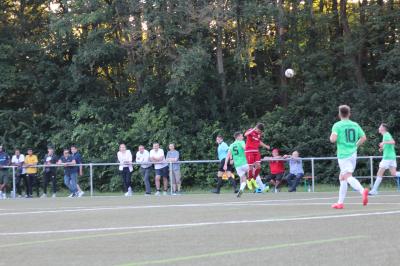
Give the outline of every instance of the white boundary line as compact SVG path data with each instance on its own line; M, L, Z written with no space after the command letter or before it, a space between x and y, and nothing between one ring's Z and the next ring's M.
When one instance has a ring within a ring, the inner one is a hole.
M320 197L318 198L307 198L287 199L265 200L241 201L218 202L200 203L178 204L154 205L128 206L117 206L95 207L61 207L56 209L50 210L27 211L13 212L8 212L0 213L0 217L3 216L13 216L33 214L43 214L66 213L77 212L100 211L106 211L138 209L147 209L170 208L182 208L205 207L215 207L238 206L246 206L255 205L276 206L292 206L290 205L281 204L287 202L302 202L306 201L327 200L336 200L338 197ZM379 197L400 197L400 195L382 195ZM350 196L345 199L359 199L361 196ZM296 203L291 205L296 206ZM303 204L306 205L312 205L310 204Z
M131 230L142 229L150 229L173 228L196 227L224 225L250 224L259 223L289 222L298 221L323 220L336 219L347 218L362 217L371 216L392 215L396 215L400 214L400 210L393 211L387 211L364 213L344 214L334 215L316 216L288 218L263 219L253 220L237 220L225 221L207 222L191 223L173 224L153 225L137 226L117 227L95 228L71 229L62 230L44 231L34 231L20 232L4 233L0 233L0 236L17 236L53 234L76 233L100 232L109 231Z

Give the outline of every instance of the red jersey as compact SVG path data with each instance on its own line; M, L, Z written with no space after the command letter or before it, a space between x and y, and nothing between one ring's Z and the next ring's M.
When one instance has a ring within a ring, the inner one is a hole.
M257 132L253 129L248 129L250 130L247 130L245 134L246 134L249 132L251 133L247 135L247 136L245 148L245 152L259 152L259 148L261 140L261 134Z
M285 168L284 161L271 161L269 162L270 170L271 174L281 174L285 172Z

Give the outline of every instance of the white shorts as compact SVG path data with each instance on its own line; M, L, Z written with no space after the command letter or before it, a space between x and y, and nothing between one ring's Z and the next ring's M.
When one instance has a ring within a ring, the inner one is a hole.
M343 159L338 159L338 162L340 170L340 174L352 173L355 171L357 158L357 153L354 153L351 157Z
M396 160L384 160L384 159L380 162L379 167L380 168L382 168L386 170L387 169L393 168L397 168L397 164Z
M246 164L247 165L243 165L239 167L237 167L235 168L237 173L240 176L238 177L242 177L246 175L249 169L248 165Z

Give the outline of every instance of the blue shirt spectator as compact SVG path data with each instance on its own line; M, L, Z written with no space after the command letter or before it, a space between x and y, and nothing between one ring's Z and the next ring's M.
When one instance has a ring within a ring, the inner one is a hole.
M10 162L10 158L8 154L4 151L2 146L0 146L0 166L8 166ZM7 170L7 168L1 168L1 170Z
M177 150L171 150L167 152L167 156L166 157L167 161L170 161L167 159L176 159L176 161L179 161L180 154L179 153ZM176 171L180 170L180 165L179 163L176 163L172 164L172 168L175 172Z
M65 166L64 169L64 174L69 176L70 175L78 172L78 168L75 166ZM68 155L64 155L59 158L59 161L64 164L66 163L70 163L74 162L74 156L69 154ZM75 162L76 164L76 161Z
M300 158L293 158L293 157L289 160L290 172L290 173L296 175L300 174L304 174L303 166L302 161Z
M77 165L78 164L82 164L82 158L79 152L75 152L77 153L72 153L72 155L71 155L75 161ZM78 173L80 171L81 167L82 166L74 166L73 168L73 172L71 173Z

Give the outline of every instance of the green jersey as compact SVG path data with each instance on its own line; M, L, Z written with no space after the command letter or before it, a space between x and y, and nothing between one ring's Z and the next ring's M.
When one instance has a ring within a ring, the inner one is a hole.
M393 144L384 144L383 147L383 159L386 160L396 160L395 145ZM389 132L385 132L387 133L383 134L383 142L394 140Z
M242 139L241 141L236 140L235 142L231 144L229 148L230 152L231 152L235 167L240 167L244 165L247 165L247 161L245 153L245 143Z
M337 134L337 155L339 159L343 159L351 157L357 150L357 143L359 139L365 135L365 134L361 127L356 122L346 119L347 120L342 120L335 123L332 128L332 133Z

